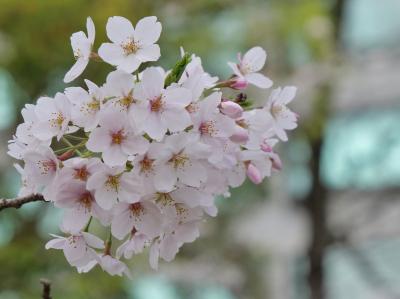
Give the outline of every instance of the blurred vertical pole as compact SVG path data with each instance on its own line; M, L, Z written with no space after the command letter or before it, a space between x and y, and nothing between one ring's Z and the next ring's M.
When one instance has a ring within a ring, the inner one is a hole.
M323 139L325 124L329 114L329 105L331 101L333 85L331 85L333 80L329 80L320 87L320 91L314 102L313 120L310 125L315 127L308 130L312 156L309 165L313 181L312 187L306 199L306 204L310 217L312 233L312 237L308 253L309 261L309 269L308 280L310 295L310 299L322 299L326 298L325 289L324 260L329 234L326 222L327 195L328 191L321 180L320 166L321 162L321 153L323 146ZM331 15L332 21L334 28L334 43L335 49L332 51L340 51L340 37L342 25L345 2L347 0L336 0L332 8Z

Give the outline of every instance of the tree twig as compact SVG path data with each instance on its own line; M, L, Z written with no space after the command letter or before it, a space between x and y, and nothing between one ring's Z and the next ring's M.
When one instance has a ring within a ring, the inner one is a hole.
M43 286L42 299L52 299L50 294L51 288L51 282L49 280L45 279L40 279L40 282Z
M43 195L39 194L34 194L27 196L18 198L8 199L0 199L0 211L7 208L15 208L17 209L24 205L24 204L37 201L44 201Z

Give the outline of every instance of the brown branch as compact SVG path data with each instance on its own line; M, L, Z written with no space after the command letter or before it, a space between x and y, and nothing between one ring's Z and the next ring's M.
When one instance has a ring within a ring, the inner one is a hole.
M45 279L41 279L40 282L43 286L42 299L52 299L50 294L51 288L51 282L49 280Z
M23 205L27 203L38 201L44 201L43 195L39 194L33 194L28 196L18 198L8 199L0 199L0 211L7 208L14 208L18 209L19 208Z

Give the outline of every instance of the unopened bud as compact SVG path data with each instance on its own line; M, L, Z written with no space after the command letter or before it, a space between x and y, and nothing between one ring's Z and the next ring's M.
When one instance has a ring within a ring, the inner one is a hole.
M262 177L260 172L253 164L249 163L247 168L247 172L246 173L249 179L255 184L260 184L262 181Z
M247 88L248 84L247 80L245 78L241 77L235 77L235 78L231 80L231 82L230 87L237 90L242 90Z
M243 108L238 104L234 102L230 101L225 101L221 102L221 109L220 109L222 113L234 119L241 117L243 113Z
M271 153L270 159L272 163L272 168L279 171L282 169L282 163L280 158L278 154L274 153Z

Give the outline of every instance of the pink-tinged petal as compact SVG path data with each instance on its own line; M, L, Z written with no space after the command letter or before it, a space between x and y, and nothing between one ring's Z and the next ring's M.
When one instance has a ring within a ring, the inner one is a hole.
M110 191L104 188L102 188L95 191L95 199L99 206L105 210L109 210L114 206L117 201L117 193L110 190Z
M232 119L226 116L221 114L218 114L214 116L213 121L214 121L215 133L211 136L218 137L223 137L228 138L234 134L236 130L237 125L235 123Z
M64 212L62 226L69 231L79 231L83 229L86 225L90 217L90 211L84 208L85 207L81 207L77 209L69 209Z
M276 134L279 138L280 139L285 142L288 141L288 137L286 133L283 129L278 126L275 126L274 129Z
M104 185L107 180L107 176L104 172L100 171L98 171L90 176L87 182L87 186L88 190L94 190L99 188Z
M122 44L120 43L126 42L127 39L133 39L134 37L134 29L132 24L128 19L119 16L109 17L106 27L107 35L109 39L113 42L117 44Z
M262 69L266 61L267 55L265 51L265 50L260 47L254 47L247 51L244 56L242 60L241 65L244 66L250 70L250 72L256 72Z
M170 235L171 236L167 236L161 243L160 250L160 255L164 260L168 262L172 261L175 257L179 250L179 247L175 238Z
M235 126L235 131L231 137L230 135L230 140L236 143L242 144L247 142L249 139L249 134L248 130L243 128L239 126Z
M106 164L110 166L118 166L123 165L127 162L128 155L123 152L120 145L112 145L103 151L102 156L103 159L105 163Z
M202 192L195 188L185 187L176 190L171 193L171 195L175 201L186 204L187 205L192 208L199 206L209 206L213 204L214 202L214 197L213 195Z
M78 236L73 236L69 237L64 248L64 253L67 260L71 265L83 258L85 254L86 249L86 245L82 237ZM72 240L74 241L69 241Z
M88 142L86 144L87 149L93 152L101 152L106 150L110 148L112 140L109 130L105 128L100 127L95 129L91 132Z
M124 71L128 73L131 73L137 70L139 67L141 63L141 61L133 54L129 55L124 57L123 58L120 64L118 64L117 69L120 70Z
M199 236L200 235L197 222L190 222L179 226L175 231L175 234L180 237L179 238L180 241L185 243L189 243L195 241Z
M140 215L140 220L135 219L135 228L140 232L151 238L155 237L160 234L162 223L162 216L157 206L150 202L144 202L140 203L144 206L145 212L141 217Z
M167 131L167 129L163 123L162 123L160 118L158 114L156 113L150 113L147 121L143 124L142 129L153 139L158 140L156 141L161 141L165 135Z
M92 19L89 16L87 19L86 25L88 37L89 42L93 45L95 38L95 26Z
M155 242L157 243L153 243L153 244L150 248L149 257L149 261L150 265L153 270L157 270L158 269L159 255L160 255L159 248L159 243Z
M149 146L149 142L145 138L141 136L135 137L135 135L133 134L129 134L126 139L122 142L121 147L124 153L129 154L127 155L143 154L146 152Z
M203 120L207 120L211 118L214 114L219 112L218 107L220 105L221 101L222 93L220 92L215 92L213 93L202 100L201 105L200 112L202 121Z
M68 83L74 80L82 74L89 62L89 60L85 58L78 58L75 63L71 68L66 74L64 77L63 81L66 83Z
M164 79L158 70L154 67L148 67L143 73L142 82L141 80L142 87L147 99L150 100L154 99L160 96L163 89L164 83Z
M186 110L176 109L170 109L165 111L165 112L161 114L161 120L164 125L165 126L173 133L182 131L188 127L193 124L192 123L191 118L189 114Z
M98 237L92 234L86 232L82 232L82 235L86 242L90 247L100 249L104 248L104 241Z
M200 187L201 183L206 181L207 177L207 173L205 168L202 166L200 162L192 161L186 165L182 168L178 168L177 172L178 174L179 180L180 182L189 186L196 187Z
M47 250L51 248L54 249L63 249L65 245L66 239L64 238L56 238L51 240L46 243L45 247Z
M157 44L152 44L139 49L135 54L136 58L142 62L155 61L156 61L161 57L160 48Z
M267 77L259 73L249 73L251 74L247 74L245 77L249 83L254 85L260 88L267 89L265 88L270 88L273 84L273 82Z
M140 130L142 127L144 123L148 118L150 113L151 113L149 108L148 107L147 103L143 104L140 104L136 105L129 110L129 119L134 126Z
M133 228L134 223L133 222L133 218L129 209L124 212L124 213L116 215L115 216L112 221L111 226L111 231L113 236L120 240L122 240Z
M141 18L136 25L135 32L134 36L136 41L137 41L142 45L150 45L156 42L159 38L161 33L162 27L160 22L157 22L157 17L153 16L148 16L150 17Z
M173 169L167 166L162 166L157 168L155 172L154 184L157 191L162 192L169 192L173 190L177 179L176 173L173 170Z
M167 107L176 107L183 108L190 104L192 97L190 90L189 90L185 88L170 88L166 90L165 90L163 94L163 98L165 99Z
M110 64L115 66L123 63L125 56L123 50L119 45L110 43L103 43L100 47L98 51L99 56L106 62Z

